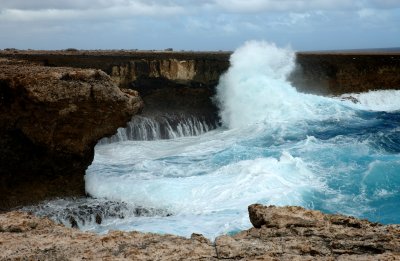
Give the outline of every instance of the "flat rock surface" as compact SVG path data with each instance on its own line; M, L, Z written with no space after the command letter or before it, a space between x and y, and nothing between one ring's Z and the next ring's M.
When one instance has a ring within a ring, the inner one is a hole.
M224 235L216 238L214 243L198 234L192 234L191 239L172 235L162 235L150 233L112 231L105 235L99 235L65 227L57 224L46 218L39 218L24 212L10 212L0 215L0 259L9 260L21 259L34 260L72 260L83 259L96 260L100 259L111 260L267 260L400 260L400 229L398 225L384 226L379 224L340 215L327 215L317 211L306 210L299 207L267 207L259 205L250 205L249 209L250 219L255 227L233 236Z

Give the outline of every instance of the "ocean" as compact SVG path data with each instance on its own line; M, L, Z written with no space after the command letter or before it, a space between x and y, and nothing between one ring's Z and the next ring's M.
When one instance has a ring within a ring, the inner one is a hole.
M295 205L330 213L340 213L387 224L400 222L400 91L393 90L373 91L366 93L327 97L298 92L287 79L295 65L295 54L293 50L278 47L273 43L250 41L239 48L230 56L231 67L220 79L214 101L219 107L220 123L214 124L195 117L184 119L177 124L169 124L170 119L164 117L162 121L142 116L135 117L127 128L118 130L118 134L109 139L104 139L95 147L95 158L85 175L86 191L93 199L62 199L46 202L33 208L36 213L49 216L70 226L74 224L71 219L83 230L105 233L110 230L118 230L166 233L189 236L193 233L200 233L211 239L222 234L232 234L251 227L246 206L255 203L283 206Z

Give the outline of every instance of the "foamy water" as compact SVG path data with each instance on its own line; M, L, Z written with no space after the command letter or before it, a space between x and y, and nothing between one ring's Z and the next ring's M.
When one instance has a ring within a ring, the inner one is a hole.
M378 91L371 91L364 93L353 93L341 95L342 96L338 97L345 101L348 100L347 103L351 106L362 110L379 111L385 111L389 112L394 111L398 111L400 108L400 90L380 90Z
M256 203L280 205L298 205L319 210L353 215L386 223L398 223L400 219L400 100L397 91L382 91L363 94L351 94L358 102L354 103L342 97L332 98L300 93L285 79L294 67L294 54L292 50L278 48L273 44L262 42L247 42L231 56L231 67L221 78L215 100L219 104L222 127L206 132L177 136L171 139L141 140L126 140L97 146L94 162L88 169L85 177L87 193L99 199L125 202L131 210L137 207L156 210L145 216L127 215L123 218L106 217L100 225L92 222L82 225L82 229L105 232L111 229L134 230L163 233L170 233L187 236L194 232L203 234L211 239L223 233L233 233L250 227L247 211L248 204Z

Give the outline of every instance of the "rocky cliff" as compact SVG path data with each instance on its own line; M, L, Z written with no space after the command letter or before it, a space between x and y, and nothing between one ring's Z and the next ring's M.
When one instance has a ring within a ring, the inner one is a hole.
M318 94L337 95L348 93L352 93L365 92L371 90L394 89L400 89L400 52L395 52L387 53L381 52L377 53L369 52L365 53L361 52L305 52L303 53L297 53L297 67L291 76L291 80L296 87L301 90Z
M219 76L228 69L230 52L190 52L124 51L25 51L12 50L8 51L0 51L0 57L5 57L29 60L48 66L65 66L79 68L91 68L100 69L108 74L119 87L132 89L138 91L142 97L146 106L145 112L174 111L205 115L210 118L216 118L216 108L210 98L214 95ZM400 52L386 52L299 52L296 56L296 70L290 75L290 80L300 91L328 95L339 95L344 93L359 92L381 89L400 89Z
M46 198L60 196L84 195L84 183L83 178L86 168L91 164L94 154L94 147L97 141L102 137L114 134L117 128L125 125L130 118L142 108L142 102L137 92L130 90L121 91L113 82L109 76L100 70L90 69L77 69L62 67L46 67L23 61L0 59L0 202L0 210L23 204L34 202Z
M192 234L190 239L177 236L135 232L120 232L114 231L104 235L97 235L58 225L46 218L39 218L23 212L11 212L0 215L0 259L55 260L73 260L82 259L97 260L101 259L112 260L289 260L396 260L400 260L400 226L386 226L341 215L325 215L320 212L308 210L298 207L266 207L259 205L250 205L249 210L249 216L254 227L233 236L222 235L216 238L214 243L198 234Z
M0 51L0 57L15 58L33 61L48 66L65 66L79 68L91 68L100 69L108 74L117 85L122 88L129 88L139 92L145 103L145 113L157 113L161 111L166 111L205 116L209 118L216 118L216 108L210 98L214 95L219 76L228 69L230 52L164 52L142 51L71 51Z
M63 66L79 68L91 68L100 69L108 74L123 88L131 87L131 84L138 80L159 78L159 81L163 79L193 87L207 87L214 86L218 83L219 77L229 66L229 59L231 52L173 52L139 51L130 52L128 51L78 51L74 52L62 51L0 51L0 57L28 60L48 66Z
M34 61L47 66L65 66L79 68L93 68L102 70L112 77L119 87L136 89L146 96L156 89L176 87L205 88L213 90L217 83L220 75L228 69L230 52L168 52L146 51L28 51L9 50L11 51L0 51L0 57L14 58ZM302 91L337 95L345 93L366 91L376 89L400 89L400 52L338 52L297 52L296 57L297 67L291 78L292 83Z

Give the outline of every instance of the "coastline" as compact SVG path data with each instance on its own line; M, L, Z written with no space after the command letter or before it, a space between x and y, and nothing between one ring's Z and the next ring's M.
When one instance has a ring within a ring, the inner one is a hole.
M199 234L192 234L190 238L186 238L172 235L163 235L151 233L111 231L104 235L98 235L59 225L46 218L39 218L25 212L10 212L0 215L0 258L6 260L30 259L37 260L73 260L77 259L138 260L293 260L400 260L400 225L382 225L341 215L329 215L316 211L306 210L300 207L267 207L256 204L249 206L249 217L254 227L232 236L224 235L217 237L213 243Z
M2 107L2 131L10 137L9 130L18 130L33 143L32 155L38 152L38 146L50 151L45 160L33 158L35 162L50 162L50 172L63 178L61 183L53 182L55 187L65 189L60 195L39 191L40 199L75 195L70 187L80 188L79 195L83 195L82 188L84 170L93 158L93 147L101 137L112 135L118 127L122 126L135 114L141 110L140 94L145 104L144 113L184 111L190 114L206 115L210 118L217 117L215 109L209 99L214 93L218 78L228 68L230 52L113 52L101 51L97 52L9 51L0 51L0 57L7 57L11 65L17 60L29 60L11 68L2 79L2 99L10 102ZM257 213L267 213L271 209L273 214L261 214L260 221L254 221L256 214L249 215L256 227L233 236L220 236L213 244L200 235L193 235L191 239L136 232L115 232L102 236L66 228L46 219L37 218L26 213L8 212L0 215L0 247L5 259L29 256L33 259L81 258L87 254L87 258L107 258L170 259L180 258L206 260L229 259L254 259L287 260L334 259L353 260L400 259L400 232L398 226L385 226L339 215L333 216L294 207L273 209L260 207ZM400 53L310 53L300 52L297 59L301 67L290 79L307 89L301 89L306 92L338 95L349 91L358 92L375 89L400 89ZM86 109L74 116L74 120L99 108L99 102L104 102L102 114L90 122L89 130L96 129L101 121L106 129L89 138L81 138L85 133L80 125L65 116L74 115L75 105ZM10 164L17 168L31 171L32 163L27 164L29 156L17 158L26 148L26 144L14 146L21 136L15 136L9 145L3 146L3 155L10 155L3 162L9 162L10 158L18 159ZM67 129L76 131L76 140L86 140L85 145L73 143L64 144L65 137L46 139L53 136L43 131L51 120L61 120ZM28 195L18 194L41 187L32 182L32 178L25 181L26 176L20 175L23 185L12 196L33 199ZM84 159L84 166L80 165L75 179L63 177L60 171L74 164L76 155L80 156L77 161ZM9 182L14 179L7 170L3 170L1 192L5 199L10 196ZM39 122L26 120L33 116L26 111L36 111L44 114L33 119L43 119L42 126L37 130L32 129ZM72 87L86 93L77 98L64 90ZM110 124L110 119L115 119L115 111L124 111L117 122ZM377 72L367 79L370 85L364 84L363 76L370 71ZM78 252L67 246L68 242L82 247ZM7 89L10 85L15 92L10 97ZM62 151L61 159L54 159L54 155ZM11 203L14 207L28 201L23 200L15 204ZM4 148L19 148L16 153ZM56 240L60 236L73 241ZM74 156L64 156L69 149ZM93 95L93 86L97 86L98 92ZM282 247L282 241L288 242L286 249ZM13 175L18 176L23 171L14 171ZM87 91L84 86L87 82L91 87ZM39 90L43 82L47 89ZM118 88L131 88L123 92ZM348 82L350 86L344 86L342 82ZM44 166L38 166L37 174ZM26 65L27 71L19 70ZM2 207L9 210L6 202ZM105 120L104 111L109 113ZM92 102L93 97L97 97L96 102ZM25 81L17 82L24 77ZM96 243L88 243L91 239Z

